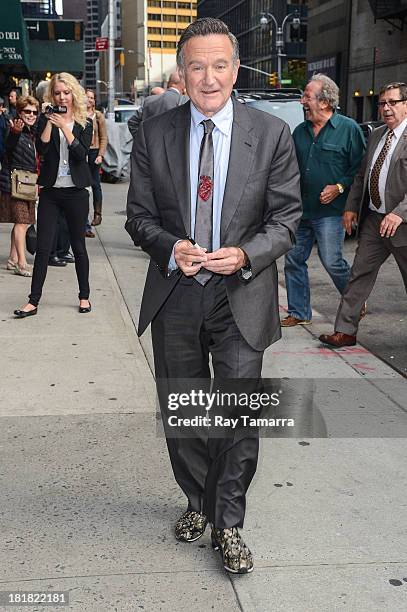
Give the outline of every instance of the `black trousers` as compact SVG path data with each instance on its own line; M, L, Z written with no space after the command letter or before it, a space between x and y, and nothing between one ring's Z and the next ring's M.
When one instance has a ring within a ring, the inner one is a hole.
M92 183L93 203L100 204L102 203L102 193L100 175L100 165L95 164L96 157L98 156L99 150L97 149L90 149L88 155L88 163L91 174L92 179Z
M186 378L191 381L191 387L196 388L196 381L210 381L209 355L211 355L214 380L243 379L245 388L258 385L261 374L263 352L256 351L249 346L239 332L230 309L222 276L215 276L203 287L192 279L182 278L152 322L152 335L158 395L167 437L167 444L175 479L188 499L188 509L203 512L217 528L243 527L246 503L246 493L257 467L259 442L257 429L239 429L215 436L204 427L194 429L191 437L177 437L176 432L170 435L166 423L169 394L185 389ZM210 382L204 383L207 391L210 387Z
M58 223L59 209L64 212L68 227L71 245L75 259L75 265L79 288L79 299L89 299L89 262L85 242L85 226L89 210L89 195L87 189L74 187L66 188L43 188L40 193L37 218L37 248L34 265L29 302L35 306L37 306L41 297L43 285L46 277L49 257L53 247Z
M71 247L70 242L69 231L65 215L61 207L59 209L57 225L57 229L55 235L54 244L50 256L62 257L68 254Z

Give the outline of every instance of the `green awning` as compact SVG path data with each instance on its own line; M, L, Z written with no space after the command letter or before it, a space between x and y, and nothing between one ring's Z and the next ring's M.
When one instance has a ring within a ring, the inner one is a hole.
M25 23L23 19L20 0L1 0L0 5L0 65L2 71L8 71L14 74L24 76L28 76L30 68L28 45L28 37Z
M26 19L26 24L29 35L30 65L31 73L45 78L47 71L52 73L63 71L70 72L81 79L84 71L84 59L83 22L79 20L30 19Z
M71 73L80 78L84 71L83 41L56 41L30 40L30 47L31 69L31 73L44 73L41 78L45 78L45 73L49 71L51 73L63 71Z

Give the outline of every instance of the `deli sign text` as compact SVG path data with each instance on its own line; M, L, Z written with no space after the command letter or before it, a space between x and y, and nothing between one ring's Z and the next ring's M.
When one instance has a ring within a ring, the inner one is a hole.
M20 47L20 31L0 31L0 61L4 63L10 62L12 63L23 59ZM18 41L19 45L18 48L12 45L14 41Z

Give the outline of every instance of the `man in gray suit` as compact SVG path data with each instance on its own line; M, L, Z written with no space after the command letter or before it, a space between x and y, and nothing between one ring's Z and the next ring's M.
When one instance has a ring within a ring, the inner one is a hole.
M348 284L342 296L335 323L334 333L330 335L324 334L319 337L321 341L333 347L355 346L361 308L374 286L379 269L392 253L399 268L407 292L407 167L406 163L407 151L407 83L389 83L380 90L379 103L382 119L386 125L375 130L369 139L368 148L360 169L356 176L347 200L343 217L344 225L349 235L356 222L360 228L359 243Z
M128 121L128 127L134 139L141 122L151 117L162 113L175 107L185 103L188 99L184 94L185 88L185 84L184 80L180 75L178 70L170 75L167 85L167 89L158 94L151 95L146 98L143 105Z
M263 353L266 347L280 338L276 260L292 247L301 212L298 165L288 126L277 118L232 100L231 95L239 67L238 42L221 20L205 17L189 25L178 43L177 60L191 102L141 123L132 151L132 171L128 199L126 228L136 245L141 246L151 257L140 313L139 334L152 322L152 336L157 384L169 452L175 478L188 499L188 507L175 526L175 535L180 541L191 542L202 536L209 520L212 526L212 546L220 551L225 569L234 573L246 573L253 569L252 555L237 529L243 526L246 493L256 469L258 452L258 432L229 431L222 437L208 435L205 428L195 429L191 438L171 434L166 418L169 395L179 388L181 378L201 382L201 387L210 389L210 355L215 380L245 379L245 391L254 387L261 375Z

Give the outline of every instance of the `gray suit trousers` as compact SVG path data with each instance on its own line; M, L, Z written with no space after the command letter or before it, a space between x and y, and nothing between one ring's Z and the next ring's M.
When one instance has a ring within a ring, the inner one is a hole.
M372 291L380 268L389 256L393 254L401 273L407 293L407 246L394 246L390 238L381 238L379 228L384 215L370 211L364 221L361 231L358 245L352 267L349 281L342 296L335 323L335 331L341 332L352 335L357 335L360 313L362 306Z
M256 470L259 444L258 431L252 428L239 429L213 436L205 427L194 428L191 437L177 437L166 425L168 394L197 388L211 389L209 354L212 358L214 381L232 379L229 390L237 392L235 380L240 378L244 392L259 389L263 352L254 350L245 340L237 327L230 309L223 278L215 274L204 287L191 278L182 277L157 315L152 321L152 335L157 386L170 458L175 478L188 499L188 509L203 512L217 528L242 527L245 513L246 493Z

